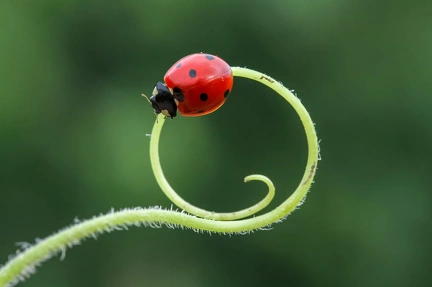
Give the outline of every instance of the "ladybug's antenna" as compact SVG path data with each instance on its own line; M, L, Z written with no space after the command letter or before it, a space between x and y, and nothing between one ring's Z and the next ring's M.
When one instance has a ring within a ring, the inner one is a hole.
M146 98L148 102L152 105L152 103L148 97L144 94L141 94L142 96ZM156 117L156 124L158 121L158 113L154 112L156 113L154 113Z
M149 103L151 104L151 102L149 98L144 94L141 94L142 96L146 98Z

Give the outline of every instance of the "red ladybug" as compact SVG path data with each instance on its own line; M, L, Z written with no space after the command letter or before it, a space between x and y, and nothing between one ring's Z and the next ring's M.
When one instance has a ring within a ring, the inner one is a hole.
M149 100L156 114L161 113L168 117L172 118L176 116L177 109L182 116L202 116L213 112L222 106L230 93L233 85L233 74L231 68L225 61L218 57L213 55L201 53L197 53L184 57L174 64L167 72L164 77L164 83L158 82L155 86L152 95Z

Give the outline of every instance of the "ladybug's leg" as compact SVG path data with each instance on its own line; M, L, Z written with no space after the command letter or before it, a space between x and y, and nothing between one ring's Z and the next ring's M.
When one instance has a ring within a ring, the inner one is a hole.
M173 95L174 99L178 101L179 102L183 102L184 100L184 96L181 90L181 89L176 86L176 87L173 88Z

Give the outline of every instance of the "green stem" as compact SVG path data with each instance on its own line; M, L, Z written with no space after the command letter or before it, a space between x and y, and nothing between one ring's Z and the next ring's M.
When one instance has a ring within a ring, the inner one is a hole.
M297 207L305 197L313 181L319 156L319 148L314 125L308 113L297 97L281 84L273 79L261 73L244 68L234 67L232 69L235 76L255 80L269 87L278 93L292 105L303 123L306 134L308 146L308 158L304 175L299 185L292 195L275 209L264 214L251 218L243 219L265 208L274 196L274 187L272 183L267 177L260 175L251 175L245 178L245 182L252 180L258 180L264 182L269 188L267 196L254 206L239 211L228 213L218 213L204 210L194 206L183 200L171 187L164 176L159 160L158 147L160 134L165 120L162 116L159 116L153 128L150 145L150 155L152 167L157 181L163 191L173 203L190 214L172 210L165 210L158 208L142 209L144 208L127 209L93 218L74 225L42 240L35 245L23 250L10 260L0 270L0 286L12 286L34 273L37 266L44 261L89 237L96 236L104 232L126 228L133 225L154 226L166 225L170 227L185 227L200 231L227 233L247 232L266 227L281 220Z

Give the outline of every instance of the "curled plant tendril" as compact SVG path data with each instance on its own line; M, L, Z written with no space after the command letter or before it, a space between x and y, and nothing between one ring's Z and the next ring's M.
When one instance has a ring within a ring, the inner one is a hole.
M190 228L196 231L202 231L226 233L239 233L264 228L284 218L300 204L305 197L313 181L319 157L319 147L314 125L308 113L297 97L281 84L270 77L261 73L246 68L232 67L234 76L252 79L269 87L279 94L292 105L302 121L306 134L308 146L308 159L303 177L297 188L291 196L274 209L264 214L250 218L245 218L256 213L266 207L274 197L275 189L273 183L266 177L262 175L250 175L245 178L245 182L256 180L264 182L269 188L267 196L254 206L239 211L228 213L218 213L207 211L192 205L182 199L171 187L165 178L159 160L158 147L160 134L165 120L162 116L158 116L152 132L150 144L150 155L153 171L158 183L163 191L173 203L189 214L175 210L166 210L158 207L125 209L96 217L83 221L76 220L75 224L41 240L37 240L36 245L25 244L0 270L0 287L12 286L32 275L35 271L36 267L53 256L61 253L63 258L67 248L79 244L81 240L107 232L125 229L129 226L137 226L158 227L165 225L171 228L182 227Z
M269 212L263 215L248 219L243 219L258 212L267 206L273 198L275 193L275 188L270 179L262 175L250 175L245 178L245 182L253 180L258 180L264 182L268 187L268 193L266 197L258 203L251 207L239 211L228 213L220 213L204 210L189 203L179 196L166 180L160 163L158 150L160 134L165 121L164 116L159 115L153 128L150 145L150 158L154 174L159 185L168 198L180 208L195 216L216 221L224 221L223 227L233 226L232 230L226 228L210 230L218 232L240 232L270 225L288 215L303 200L311 185L315 174L319 153L318 142L315 130L314 125L308 113L297 97L280 83L268 76L258 72L249 69L238 67L232 67L234 76L248 78L259 82L269 87L278 93L293 106L302 121L306 133L309 150L307 163L305 172L300 184L294 193L284 202L280 206ZM232 221L242 219L234 222Z
M159 158L158 150L160 133L165 120L163 115L156 121L160 122L154 125L150 143L150 156L152 168L158 183L162 190L170 200L180 208L185 211L196 216L203 218L214 220L229 221L244 218L256 213L266 207L272 200L275 194L275 187L269 178L261 175L252 175L248 176L243 180L246 182L253 180L260 180L267 184L269 191L265 198L253 206L239 211L228 213L218 213L202 209L187 202L177 194L167 181L163 173Z

